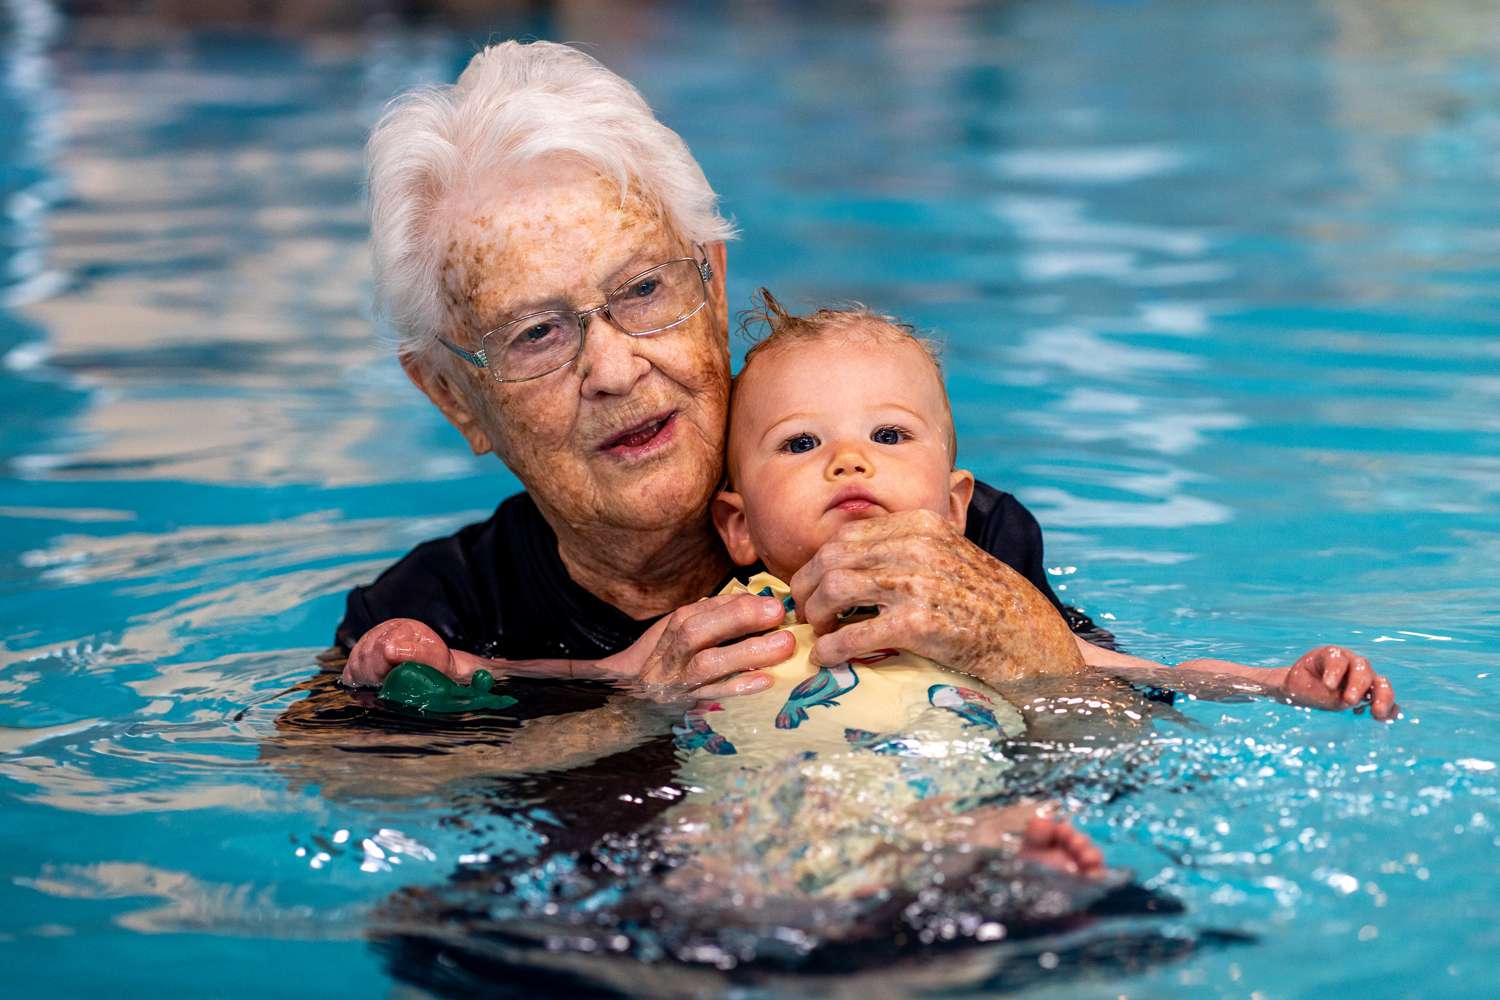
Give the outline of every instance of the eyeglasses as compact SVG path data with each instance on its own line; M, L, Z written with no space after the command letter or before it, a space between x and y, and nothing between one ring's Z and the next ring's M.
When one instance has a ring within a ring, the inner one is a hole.
M468 352L444 339L436 338L444 347L478 367L488 369L497 382L519 382L539 378L571 364L581 354L589 318L602 313L612 325L632 336L646 336L679 326L703 309L707 301L707 287L714 274L710 264L688 257L668 261L631 277L610 293L602 305L584 311L550 310L522 316L482 336L478 352Z

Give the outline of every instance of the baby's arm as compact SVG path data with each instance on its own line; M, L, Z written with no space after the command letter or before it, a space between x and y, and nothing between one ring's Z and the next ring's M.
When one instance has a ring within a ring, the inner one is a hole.
M496 678L519 677L562 679L593 679L598 673L596 661L578 660L505 660L489 658L451 648L435 630L419 621L403 618L384 621L368 630L353 647L342 669L341 683L348 687L379 687L393 668L402 662L413 661L431 666L457 682L468 684L476 670L485 669Z
M343 667L341 682L348 687L379 687L394 666L409 660L430 666L465 685L476 671L483 668L496 678L515 677L605 681L648 701L668 702L749 694L770 687L771 677L758 671L787 658L796 644L787 631L762 632L781 623L785 613L779 601L747 594L730 594L695 602L659 619L632 645L610 656L592 660L576 659L499 660L451 649L437 631L414 619L391 619L374 626L358 640Z
M1128 680L1149 683L1211 700L1250 695L1274 696L1294 705L1337 711L1369 702L1372 716L1379 721L1393 719L1398 711L1389 679L1374 672L1367 659L1339 646L1325 646L1310 650L1289 667L1260 668L1224 660L1203 658L1184 661L1174 669L1153 661L1108 650L1078 638L1076 639L1086 664Z

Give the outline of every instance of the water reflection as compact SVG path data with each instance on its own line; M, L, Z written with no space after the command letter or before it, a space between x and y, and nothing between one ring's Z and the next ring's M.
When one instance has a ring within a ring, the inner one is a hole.
M391 67L372 80L361 73L360 58L381 39L313 40L263 48L254 64L238 59L231 71L212 55L169 40L154 47L130 48L86 21L71 44L96 46L94 58L71 69L65 118L70 141L66 164L76 200L47 214L51 267L74 276L67 295L34 302L28 313L50 330L44 350L11 355L11 366L44 377L63 378L89 393L90 404L75 422L67 451L34 451L17 461L32 476L168 478L223 482L311 481L345 483L384 479L377 440L408 439L412 453L435 423L392 421L384 414L418 402L390 361L369 317L368 268L359 198L362 136L378 109L370 87L387 85ZM409 475L450 476L456 468L451 458L404 470ZM376 70L401 57L385 45Z
M61 19L50 3L39 0L18 0L9 5L10 38L4 52L4 87L0 87L0 123L9 123L6 132L24 169L0 181L0 195L4 195L3 223L0 259L6 265L0 283L0 306L13 307L53 296L65 286L66 280L49 259L52 241L46 224L49 211L67 192L67 185L57 173L64 133L58 84L47 51L59 32Z
M1218 410L1219 403L1214 400L1173 400L1169 408L1157 405L1157 412L1147 412L1148 400L1116 391L1090 387L1073 389L1066 393L1051 412L1033 415L1030 419L1045 431L1068 440L1083 442L1114 441L1119 447L1172 455L1193 451L1207 443L1210 432L1236 429L1248 425L1245 418Z
M16 785L15 798L71 812L101 816L227 808L242 812L280 812L294 805L283 789L266 785L247 769L246 750L260 742L254 723L242 721L247 707L261 707L278 700L306 671L310 656L306 649L230 655L213 662L158 665L146 679L127 683L135 697L99 697L99 680L81 686L74 696L79 707L112 708L110 718L83 718L65 725L4 729L0 774ZM11 668L6 675L26 682L4 701L8 714L27 709L44 675ZM90 672L107 676L108 654L90 654L68 669L69 675ZM65 689L53 679L46 688L61 694Z
M336 556L362 556L439 534L484 516L479 510L419 519L345 519L333 511L317 511L286 519L257 523L190 525L166 532L132 532L113 535L57 535L45 546L21 553L22 565L37 572L38 583L73 586L105 581L153 579L151 587L133 591L139 594L157 594L219 582L233 583L249 575ZM350 568L355 574L368 573L372 567L358 564Z
M1096 222L1086 219L1084 201L1068 198L1010 195L993 201L990 207L998 218L1021 231L1023 239L1043 244L1081 244L1096 247L1116 247L1186 258L1200 257L1209 249L1209 241L1203 233L1134 224ZM1042 178L1064 183L1075 179L1063 170L1058 176L1049 178L1044 174ZM1097 154L1104 163L1113 162L1109 150ZM1120 176L1117 181L1134 180L1132 176ZM1035 277L1052 277L1045 274L1034 274Z
M363 906L335 910L306 906L285 906L277 903L277 887L270 885L213 883L201 880L186 872L167 870L132 862L102 862L86 865L47 866L34 877L17 877L17 885L58 898L83 900L156 899L156 905L140 906L115 915L114 922L125 929L148 934L177 934L210 931L216 934L265 938L284 937L302 940L333 940L359 937L365 915Z

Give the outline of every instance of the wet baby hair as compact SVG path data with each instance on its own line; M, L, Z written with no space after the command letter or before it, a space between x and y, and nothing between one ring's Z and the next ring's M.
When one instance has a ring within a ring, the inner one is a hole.
M807 316L792 314L766 287L760 287L753 298L754 306L741 315L741 335L752 336L751 329L758 326L765 330L748 349L741 370L733 379L733 390L737 394L756 358L801 344L844 336L850 339L867 339L892 343L909 342L919 347L929 360L940 385L948 423L950 461L956 461L957 446L951 404L944 384L940 344L920 335L915 327L892 316L879 313L859 303L852 303L842 308L820 308Z

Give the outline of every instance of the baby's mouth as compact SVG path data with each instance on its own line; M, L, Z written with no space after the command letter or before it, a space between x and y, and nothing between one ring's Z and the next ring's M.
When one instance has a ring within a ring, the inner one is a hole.
M881 507L879 503L866 489L855 487L847 487L836 493L826 510L828 511L839 510L848 513L863 513L873 511Z

